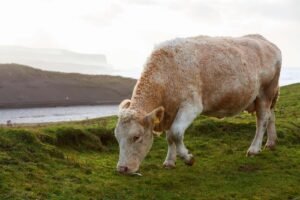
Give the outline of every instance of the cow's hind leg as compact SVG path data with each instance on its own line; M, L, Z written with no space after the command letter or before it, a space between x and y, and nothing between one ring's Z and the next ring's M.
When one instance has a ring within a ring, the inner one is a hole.
M256 101L256 126L256 134L252 142L252 143L247 152L247 155L254 155L258 154L261 150L262 143L264 134L267 128L269 120L271 116L271 110L270 112L271 102L266 98L258 98Z
M277 86L277 90L273 98L271 106L271 114L267 129L268 138L266 143L265 148L274 149L276 149L275 148L277 137L275 123L275 111L274 113L276 103L278 98L279 93L279 89ZM277 83L278 85L278 82Z
M170 168L175 167L176 155L177 154L182 158L187 165L192 165L194 162L193 155L189 153L183 142L184 136L185 131L192 122L202 110L202 106L199 104L185 103L179 110L173 123L169 131L167 131L168 151L168 152L164 165L166 168Z

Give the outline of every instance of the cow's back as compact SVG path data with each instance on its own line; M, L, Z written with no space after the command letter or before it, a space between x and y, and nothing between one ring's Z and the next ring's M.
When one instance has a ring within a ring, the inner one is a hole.
M281 57L279 49L260 35L250 35L236 38L218 37L210 37L202 36L190 38L173 40L162 44L157 47L150 58L154 58L154 62L161 62L156 67L155 80L160 82L165 86L163 104L166 108L166 112L170 114L170 120L172 120L174 114L182 102L186 101L190 98L198 97L203 106L203 114L220 117L228 116L236 114L246 109L254 100L259 94L261 87L266 86L278 75L277 79L279 78Z

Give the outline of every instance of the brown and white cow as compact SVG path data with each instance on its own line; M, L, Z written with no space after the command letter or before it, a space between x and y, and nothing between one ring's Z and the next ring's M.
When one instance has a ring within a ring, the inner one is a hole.
M243 111L256 112L257 122L256 134L246 155L254 155L260 152L264 133L267 129L268 140L265 146L271 148L275 147L276 137L274 108L279 91L278 81L281 67L281 52L275 45L260 35L248 35L240 37L214 37L202 36L186 38L180 38L164 42L155 48L145 64L144 70L134 89L131 100L124 100L119 106L119 119L115 131L115 135L119 143L120 151L117 171L124 173L132 173L138 170L141 162L152 147L154 131L165 131L168 145L168 152L163 165L168 168L174 167L177 153L187 165L192 165L194 161L193 155L189 153L183 142L185 130L199 114L221 118L238 114Z

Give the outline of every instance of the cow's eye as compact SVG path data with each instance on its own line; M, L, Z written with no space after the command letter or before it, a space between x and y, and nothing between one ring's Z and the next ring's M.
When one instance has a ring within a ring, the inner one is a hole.
M133 139L134 142L140 141L138 140L142 137L138 136L134 136Z

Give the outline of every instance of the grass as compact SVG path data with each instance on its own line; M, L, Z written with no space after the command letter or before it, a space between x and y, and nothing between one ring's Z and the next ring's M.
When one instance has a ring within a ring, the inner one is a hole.
M164 137L156 137L151 151L141 166L142 177L134 176L123 176L115 172L115 167L118 157L118 146L113 135L113 131L117 118L113 117L79 122L8 128L0 127L0 199L120 199L244 199L300 199L300 84L295 84L282 88L276 112L277 119L276 123L279 140L276 151L265 150L259 155L255 157L245 157L246 151L254 137L255 127L255 117L245 113L233 118L219 119L203 117L197 118L187 131L185 139L186 144L196 158L196 163L193 167L185 166L179 159L175 169L167 170L162 168L162 163L166 155L167 147Z

